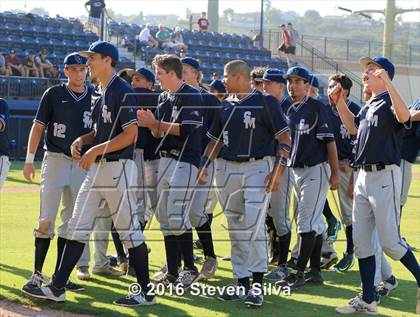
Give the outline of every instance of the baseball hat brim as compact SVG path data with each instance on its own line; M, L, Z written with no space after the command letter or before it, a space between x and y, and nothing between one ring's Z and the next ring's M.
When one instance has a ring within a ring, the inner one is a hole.
M126 72L128 76L132 77L132 75L136 72L133 69L129 68L124 68L120 70L117 74L117 76L118 76L123 73Z
M87 58L95 54L96 54L96 52L88 51L79 51L78 54L82 56Z
M383 67L372 59L368 57L364 57L359 59L359 64L364 68L366 68L369 64L373 64L377 65L377 66L382 68Z

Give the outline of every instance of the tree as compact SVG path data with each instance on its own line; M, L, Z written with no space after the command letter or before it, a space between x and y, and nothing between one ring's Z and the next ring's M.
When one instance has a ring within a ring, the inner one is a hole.
M30 12L30 13L42 16L49 16L49 12L45 10L46 9L39 7L35 7L37 8L33 8Z
M233 20L234 12L235 11L231 8L229 8L224 10L223 11L223 15L226 20L230 22Z
M318 21L322 18L321 17L318 11L314 10L307 10L304 14L304 19L308 21Z

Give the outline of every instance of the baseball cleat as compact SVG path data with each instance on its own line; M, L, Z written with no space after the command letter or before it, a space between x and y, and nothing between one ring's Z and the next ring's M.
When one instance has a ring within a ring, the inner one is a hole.
M289 272L288 268L285 266L279 266L265 276L266 279L270 281L279 281L284 279L288 276Z
M84 291L85 289L85 287L79 284L77 284L73 282L69 279L67 282L66 286L65 284L65 289L71 291Z
M175 286L177 285L181 285L184 289L188 289L191 285L191 284L195 282L199 275L199 273L197 269L194 270L186 269L179 273L179 275L174 284Z
M262 291L261 289L255 288L254 287L249 290L244 303L249 306L259 307L262 306L264 298L263 299Z
M113 303L116 305L127 307L146 306L148 306L156 304L156 299L154 296L151 300L147 300L143 294L139 294L141 295L129 295L123 298L114 301Z
M200 240L198 239L199 240L195 240L193 243L193 248L200 250L203 250L203 246Z
M200 263L202 262L204 258L203 256L199 256L199 255L193 253L193 259L195 263Z
M125 272L118 270L111 266L106 266L108 267L100 268L94 268L92 269L92 273L96 275L109 276L120 276L125 275Z
M344 252L343 257L334 267L334 271L335 270L342 273L346 272L352 268L354 264L354 254L345 253Z
M80 280L88 281L90 278L90 274L88 269L89 268L84 266L82 267L77 268L76 275L76 277Z
M217 259L212 257L207 257L203 265L199 275L199 279L209 279L213 277L214 276L217 269L218 265Z
M171 284L174 284L176 281L177 279L178 278L169 273L165 273L161 278L156 280L154 283L155 284L162 284L166 287L167 287Z
M327 230L327 236L326 240L329 241L336 241L338 237L338 234L341 229L341 222L339 221L334 217L327 220L328 227Z
M321 263L320 268L324 270L327 270L332 266L338 262L338 258L336 253L334 252L335 253L329 252L331 253L323 254L321 258Z
M49 278L45 275L39 272L34 272L28 282L23 286L22 291L22 292L26 293L31 291L32 289L41 287L43 285L41 284L46 284L50 282Z
M286 287L287 286L291 288L292 290L296 290L304 286L305 284L305 276L304 272L297 271L296 273L291 273L284 279L275 283L276 286Z
M36 287L32 289L29 291L23 291L25 294L31 297L41 299L48 299L57 302L65 302L65 289L59 289L55 287L51 283L43 287Z
M305 283L318 284L323 284L324 280L321 271L320 271L316 269L310 269L309 272L305 273Z
M107 258L108 262L110 266L114 266L113 267L118 265L118 261L116 256L108 255Z
M245 287L240 285L229 285L224 289L222 294L217 297L219 300L224 301L234 301L243 300L247 297L247 293Z
M379 296L384 297L388 296L392 290L393 290L398 287L398 282L395 277L395 276L392 275L391 277L380 283L377 290L379 295Z
M376 315L377 313L377 305L376 301L373 301L373 302L369 304L365 302L361 299L361 298L357 297L350 301L349 300L349 304L345 306L341 307L338 307L334 310L338 313L343 314L356 314L354 313L365 314Z

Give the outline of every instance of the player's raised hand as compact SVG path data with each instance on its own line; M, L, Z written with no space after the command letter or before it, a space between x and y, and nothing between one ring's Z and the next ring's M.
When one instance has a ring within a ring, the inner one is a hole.
M340 182L340 178L339 173L333 172L332 171L329 181L330 185L330 189L332 190L336 190L339 186Z
M207 180L206 179L208 175L208 171L207 168L203 167L199 169L197 176L197 181L199 185L205 185L207 184Z
M339 99L341 98L343 90L341 84L339 83L337 83L332 89L329 94L329 97L334 104L337 104Z
M137 116L138 124L140 127L144 127L148 128L152 127L154 123L156 120L154 115L149 109L147 110L138 110L137 112Z
M35 176L35 168L33 163L26 163L24 164L23 173L24 177L28 182L29 180L31 183Z
M81 138L77 138L72 144L70 147L72 157L76 159L80 159L81 157L81 152L83 144L83 142Z
M391 81L391 79L390 79L387 71L383 69L378 69L373 72L373 76L374 76L382 80L386 83L392 82Z

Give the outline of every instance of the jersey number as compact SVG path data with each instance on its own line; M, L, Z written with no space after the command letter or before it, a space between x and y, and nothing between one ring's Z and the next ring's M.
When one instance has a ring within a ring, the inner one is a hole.
M61 138L65 138L66 126L64 124L54 123L54 129L53 133L55 137Z

